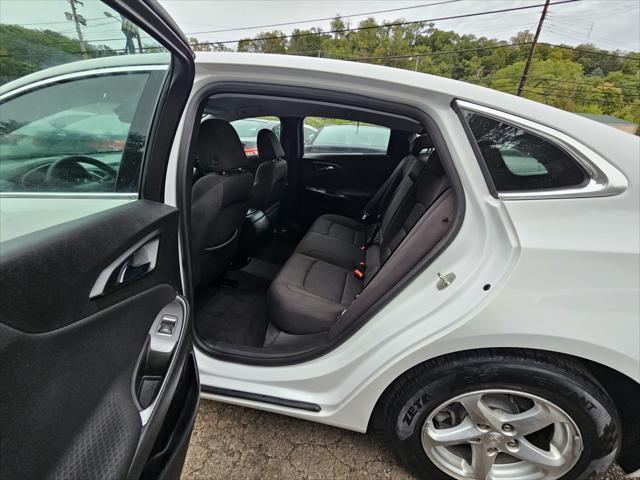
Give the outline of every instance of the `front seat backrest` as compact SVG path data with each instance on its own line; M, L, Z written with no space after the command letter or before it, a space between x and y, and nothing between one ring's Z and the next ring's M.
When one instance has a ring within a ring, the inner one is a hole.
M253 175L245 170L248 162L238 135L230 123L219 119L208 119L201 124L198 139L196 163L203 176L194 183L192 191L191 220L192 242L192 260L194 286L205 286L223 274L233 258L240 230L245 218L253 182Z
M273 227L277 224L280 201L283 197L287 181L287 163L284 157L285 153L279 141L274 132L268 129L263 129L258 132L257 141L257 146L260 163L256 171L253 188L252 198L250 203L250 207L263 211Z

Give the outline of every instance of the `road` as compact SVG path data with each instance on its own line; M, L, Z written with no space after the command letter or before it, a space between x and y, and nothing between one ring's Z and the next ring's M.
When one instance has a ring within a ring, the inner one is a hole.
M250 409L202 400L181 480L259 480L302 479L306 480L323 479L380 479L409 480L414 478L398 461L381 439L310 422ZM602 480L623 480L623 474L615 467Z

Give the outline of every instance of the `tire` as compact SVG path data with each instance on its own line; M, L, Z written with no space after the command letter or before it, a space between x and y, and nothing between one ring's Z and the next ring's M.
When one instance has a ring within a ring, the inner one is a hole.
M567 457L563 467L554 474L541 470L545 478L580 479L595 479L608 470L615 460L620 448L621 432L620 420L612 400L588 371L579 364L562 356L539 351L501 350L471 351L438 358L415 367L398 378L386 391L377 410L377 424L405 464L420 478L431 480L458 478L477 478L475 473L457 473L437 465L439 456L433 448L430 430L441 419L453 422L454 417L465 418L476 429L476 424L467 410L460 410L463 403L447 403L453 399L475 398L480 393L483 404L509 399L508 407L497 407L501 416L505 408L514 409L510 413L518 414L527 408L518 409L511 405L531 402L555 406L569 421L552 425L545 428L567 430L565 441L574 443L572 448L566 447ZM488 478L518 478L498 471L499 463L520 461L505 450L507 438L498 425L491 432L467 441L469 445L445 448L447 453L454 447L463 452L488 452L487 442L502 442L497 450L501 460L492 466ZM509 442L520 451L532 437L522 435L519 440ZM537 435L555 438L554 434L541 431ZM427 447L423 448L423 427L426 427L425 440ZM520 468L538 468L537 464L526 465ZM442 405L448 405L447 409L441 411ZM576 445L582 444L582 452Z

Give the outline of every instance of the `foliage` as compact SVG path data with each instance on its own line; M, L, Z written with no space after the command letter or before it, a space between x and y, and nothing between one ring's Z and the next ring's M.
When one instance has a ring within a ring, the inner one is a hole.
M39 70L53 66L84 59L79 41L49 30L34 30L14 25L0 24L0 84ZM87 58L114 55L113 50L104 45L95 45L87 44Z
M519 32L508 42L491 38L460 34L435 28L434 23L415 23L399 25L403 19L379 24L372 16L359 22L359 30L353 30L345 20L336 15L326 32L319 28L295 29L290 36L278 30L268 31L238 41L237 50L243 52L272 53L334 58L366 62L448 77L485 86L515 94L534 35L528 31ZM567 46L563 48L540 44L536 49L523 93L525 97L571 111L608 114L635 122L640 121L640 53L602 50L591 44L583 44L574 49ZM37 70L83 58L78 41L49 30L33 30L13 25L0 24L0 84ZM229 51L229 47L222 43L206 42L190 37L189 42L196 51ZM92 57L117 53L104 46L87 44L88 56ZM153 51L154 47L145 45L145 51Z
M289 37L279 30L263 32L253 38L243 39L238 46L239 51L266 53L280 53L361 61L448 77L481 85L515 94L534 35L528 31L519 32L510 42L441 30L430 23L398 25L402 20L378 24L374 18L367 18L358 23L359 30L349 30L350 25L337 15L332 21L328 33L316 28L304 30L295 29ZM538 44L522 96L570 111L610 114L636 123L640 117L640 54L601 50L590 44L579 45L576 49ZM618 55L622 58L602 54Z

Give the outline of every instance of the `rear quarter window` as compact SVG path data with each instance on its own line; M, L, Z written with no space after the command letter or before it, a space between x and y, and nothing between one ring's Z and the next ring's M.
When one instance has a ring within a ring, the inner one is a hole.
M549 141L518 126L473 112L463 110L463 114L469 126L496 189L500 192L516 192L567 188L582 186L587 180L587 174L571 155Z

